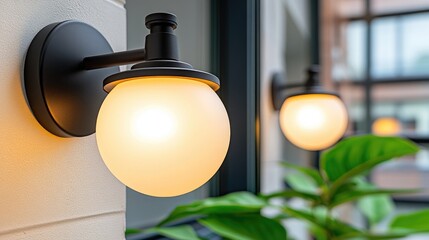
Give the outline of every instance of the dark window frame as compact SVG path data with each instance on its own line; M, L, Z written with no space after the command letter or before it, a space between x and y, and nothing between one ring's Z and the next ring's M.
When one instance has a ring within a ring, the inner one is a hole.
M231 141L226 158L214 182L217 187L212 187L212 195L216 196L238 191L246 191L258 193L260 189L260 162L259 121L260 112L259 108L260 90L259 64L260 0L212 0L213 19L215 43L213 56L214 72L221 78L221 88L219 94L228 111L231 125Z

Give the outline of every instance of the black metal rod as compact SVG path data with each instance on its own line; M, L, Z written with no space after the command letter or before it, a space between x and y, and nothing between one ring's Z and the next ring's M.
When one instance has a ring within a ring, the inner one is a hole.
M123 65L144 61L146 57L145 49L135 49L137 50L132 50L119 52L108 54L93 56L83 58L83 65L84 69L88 70L109 67Z
M177 27L177 19L174 14L166 13L155 13L148 15L145 19L146 28L150 29L150 34L146 35L145 48L108 54L95 56L91 56L84 58L82 64L84 69L88 70L109 67L129 64L143 61L162 60L178 60L178 54L177 37L173 34L173 30Z

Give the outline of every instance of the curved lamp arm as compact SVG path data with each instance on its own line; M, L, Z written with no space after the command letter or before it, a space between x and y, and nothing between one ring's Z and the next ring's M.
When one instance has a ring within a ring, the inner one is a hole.
M337 93L324 90L319 79L319 65L313 65L307 69L307 77L305 82L299 83L285 83L285 78L283 73L278 72L273 74L271 88L273 106L275 110L280 110L281 107L286 98L293 96L305 94L328 94L338 96ZM297 91L287 95L284 91L292 89L301 89Z
M145 20L147 29L150 29L150 33L146 37L145 46L143 49L139 49L93 56L88 56L83 59L83 68L88 70L123 65L144 61L169 60L178 61L178 50L177 37L173 32L177 27L177 20L175 15L167 13L155 13L147 16Z

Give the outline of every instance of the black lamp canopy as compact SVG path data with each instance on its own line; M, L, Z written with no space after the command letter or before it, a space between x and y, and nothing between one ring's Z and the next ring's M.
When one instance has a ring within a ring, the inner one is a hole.
M319 77L320 67L317 65L311 65L307 70L307 77L304 83L285 83L285 77L283 73L279 72L274 73L272 77L271 86L272 103L275 110L279 110L284 102L287 98L300 95L315 94L321 94L332 95L341 98L336 92L330 91L325 90L320 82ZM287 93L286 90L299 89L299 90L291 93Z
M144 77L159 76L173 76L203 82L216 91L220 86L219 78L209 73L193 69L190 64L179 61L178 54L177 38L173 32L177 25L177 19L174 14L166 13L154 13L146 17L146 26L151 32L146 36L145 47L141 49L119 52L114 53L110 45L100 32L88 24L72 20L51 24L43 28L35 37L29 47L26 57L24 71L24 82L27 101L34 115L40 124L51 133L61 137L81 137L89 135L95 132L96 121L99 109L106 95L119 83ZM117 66L135 63L130 70L121 72Z

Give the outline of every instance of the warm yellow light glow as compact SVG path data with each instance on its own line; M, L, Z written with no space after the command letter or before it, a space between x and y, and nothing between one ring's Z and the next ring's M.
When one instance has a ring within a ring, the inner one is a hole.
M109 93L100 110L97 121L96 134L98 147L102 157L109 170L122 182L129 187L137 191L148 195L160 197L176 196L192 191L205 183L214 175L221 165L225 157L229 145L230 135L230 127L227 113L220 99L210 87L203 83L189 79L173 77L147 77L121 83Z
M391 117L381 117L383 118L379 118L373 123L372 128L373 133L379 135L396 135L400 133L401 131L401 125L399 121L395 118Z
M130 126L131 127L130 132L132 132L136 141L162 141L171 137L172 137L177 129L176 119L174 115L168 109L154 106L152 107L143 108L137 111L133 114L132 119Z
M343 102L336 96L325 94L306 94L289 97L283 104L280 111L280 125L283 132L287 139L295 145L306 150L321 150L329 147L338 141L342 137L346 130L348 121L348 117L346 108Z

